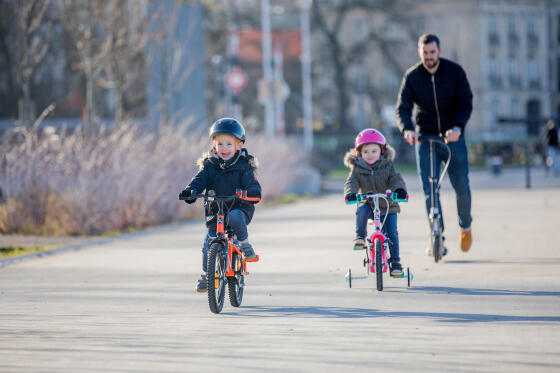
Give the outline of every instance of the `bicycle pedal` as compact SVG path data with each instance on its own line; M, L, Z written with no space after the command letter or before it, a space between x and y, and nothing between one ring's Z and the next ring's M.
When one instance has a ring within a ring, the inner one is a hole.
M365 249L365 246L363 245L354 245L353 250L356 251L360 251Z
M402 278L406 277L404 273L403 271L403 273L398 275L390 274L390 277L397 278Z
M246 259L246 262L258 262L259 260L259 255L256 255L256 257L251 259Z

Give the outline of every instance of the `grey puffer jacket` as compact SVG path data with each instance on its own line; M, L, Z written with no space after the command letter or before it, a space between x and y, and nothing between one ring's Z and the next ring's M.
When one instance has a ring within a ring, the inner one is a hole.
M406 185L400 174L395 169L393 163L395 152L392 147L387 146L385 153L380 159L370 166L360 157L355 149L348 150L344 158L344 164L351 169L345 183L344 190L345 196L351 193L360 193L364 194L368 192L379 193L384 193L388 189L394 191L397 189L402 189L406 190ZM388 213L397 213L401 211L398 202L391 201L389 205L389 209ZM380 210L383 215L387 207L385 200L380 200Z

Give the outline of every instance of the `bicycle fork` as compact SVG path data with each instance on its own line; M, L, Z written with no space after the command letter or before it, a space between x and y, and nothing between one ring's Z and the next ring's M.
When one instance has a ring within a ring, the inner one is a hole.
M369 272L374 273L376 272L375 268L376 264L375 260L376 256L375 239L378 238L381 242L381 248L382 264L383 268L382 272L385 273L388 268L388 254L389 250L388 245L388 240L387 242L379 231L377 234L373 234L371 237L369 249Z
M434 160L435 145L433 141L430 141L430 175L429 179L430 185L430 205L431 203L429 217L432 231L434 235L440 234L440 213L438 204L437 193L437 188L436 184L440 178L435 175L435 158Z

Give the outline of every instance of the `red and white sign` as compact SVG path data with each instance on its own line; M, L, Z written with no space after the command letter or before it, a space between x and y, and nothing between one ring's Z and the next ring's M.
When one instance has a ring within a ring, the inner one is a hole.
M236 93L240 93L247 84L248 80L247 74L243 70L238 67L233 67L226 75L225 82L230 90Z

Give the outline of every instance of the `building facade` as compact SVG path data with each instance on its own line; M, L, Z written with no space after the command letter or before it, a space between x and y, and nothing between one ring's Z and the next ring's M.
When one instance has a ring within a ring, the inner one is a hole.
M560 83L558 71L560 64L560 30L558 24L560 20L560 1L556 0L431 0L413 3L412 12L418 17L415 29L418 33L431 32L439 35L442 45L442 56L455 61L462 65L468 76L474 96L473 113L468 126L469 138L482 140L518 138L526 134L526 125L509 119L530 118L534 119L558 116ZM538 135L545 122L536 123L530 127L530 134Z

